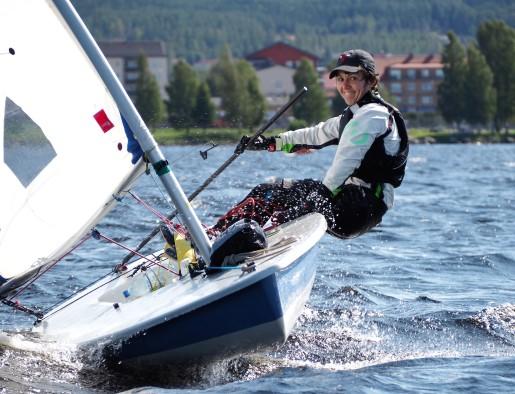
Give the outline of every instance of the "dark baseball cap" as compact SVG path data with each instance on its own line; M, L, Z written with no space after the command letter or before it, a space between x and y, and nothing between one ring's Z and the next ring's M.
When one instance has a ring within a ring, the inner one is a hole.
M338 71L350 72L351 73L357 72L360 70L366 71L368 73L374 75L375 73L375 62L371 54L364 50L360 49L356 49L350 50L344 52L339 56L336 67L330 72L329 78L333 78L337 75Z

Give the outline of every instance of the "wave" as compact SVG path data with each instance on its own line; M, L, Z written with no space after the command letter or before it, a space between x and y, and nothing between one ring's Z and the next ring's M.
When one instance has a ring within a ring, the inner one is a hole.
M515 346L515 305L511 304L504 304L499 306L489 307L484 309L478 313L468 318L464 319L464 323L468 323L479 328L490 335L504 341L508 344Z

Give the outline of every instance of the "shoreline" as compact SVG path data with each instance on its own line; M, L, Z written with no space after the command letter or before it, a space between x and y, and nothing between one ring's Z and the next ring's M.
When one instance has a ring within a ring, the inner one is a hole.
M222 145L235 144L240 140L243 135L252 135L255 131L230 129L195 129L187 130L165 129L156 129L153 133L155 139L161 145L195 145L218 144ZM487 132L474 133L470 132L440 131L430 131L426 129L415 129L408 131L409 141L412 144L484 144L507 143L515 143L515 130L501 133ZM282 132L282 130L277 130L274 132L267 132L266 135L273 135Z
M515 135L511 134L497 134L491 135L463 133L452 133L439 136L430 135L418 137L409 137L409 142L412 144L485 144L508 143L515 143Z

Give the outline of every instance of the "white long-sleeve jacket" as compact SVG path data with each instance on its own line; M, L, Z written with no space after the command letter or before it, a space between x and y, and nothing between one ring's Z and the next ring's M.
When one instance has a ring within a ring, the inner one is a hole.
M334 159L324 178L323 183L328 189L334 192L342 184L352 183L370 187L367 183L350 175L359 167L365 155L376 138L382 135L387 131L390 113L385 106L375 103L370 103L362 106L355 104L350 107L354 117L346 124L340 139L339 130L340 120L342 115L331 118L315 126L286 132L281 134L276 139L276 150L281 150L289 153L294 151L296 146L303 145L311 149L319 149L329 145L338 145ZM395 155L399 151L400 139L395 121L392 125L392 131L384 139L385 150L387 154ZM394 187L386 182L383 189L383 199L388 209L393 206L394 194Z

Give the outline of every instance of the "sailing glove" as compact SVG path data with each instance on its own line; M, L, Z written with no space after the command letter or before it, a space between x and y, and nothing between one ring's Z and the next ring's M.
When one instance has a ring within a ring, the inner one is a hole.
M242 137L237 147L235 152L242 153L246 149L253 151L263 150L267 150L271 152L275 152L275 144L276 140L275 137L265 137L261 135L256 138L249 144L251 137L245 136Z

